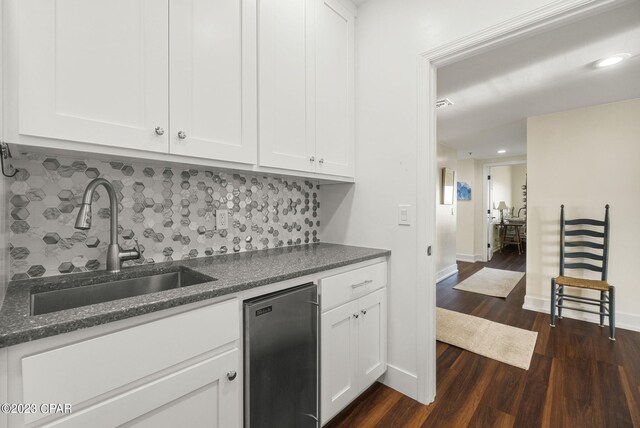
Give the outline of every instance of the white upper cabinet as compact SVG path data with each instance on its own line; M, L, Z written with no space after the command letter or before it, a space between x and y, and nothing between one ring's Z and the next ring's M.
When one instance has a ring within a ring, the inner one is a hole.
M354 34L354 14L336 0L320 0L317 18L316 49L316 154L318 161L317 172L337 175L354 176L355 139L354 134Z
M256 107L257 93L255 0L170 0L170 105L171 131L169 148L171 153L196 157L248 163L255 163L257 155L257 114Z
M168 0L58 0L19 0L12 3L17 13L17 57L9 58L7 62L18 60L16 74L18 117L7 125L12 137L25 136L43 137L110 146L129 147L149 151L168 152L168 134L158 135L154 128L168 129Z
M354 35L356 6L346 0L3 0L1 17L3 78L2 140L21 146L47 151L64 150L121 157L194 164L258 172L290 174L334 181L354 182Z
M313 48L314 7L316 0L259 0L259 71L259 105L260 165L264 166L305 171L314 171L315 139L313 133L313 73L314 67Z
M11 117L13 109L8 108L8 140L15 143L65 149L85 150L78 143L181 155L204 159L255 164L257 159L257 87L256 12L254 0L8 0L9 13L7 34L11 40L7 62L11 66L17 58L18 66L13 68L7 81L18 83L18 89L8 103L18 108L18 114Z
M258 17L259 37L259 164L263 166L352 177L354 173L354 45L355 7L347 0L259 0Z

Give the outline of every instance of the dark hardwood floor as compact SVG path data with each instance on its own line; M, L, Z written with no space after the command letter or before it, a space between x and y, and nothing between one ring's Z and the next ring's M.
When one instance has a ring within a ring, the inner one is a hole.
M437 395L434 403L425 406L379 383L373 386L329 423L326 427L519 427L640 427L640 333L619 329L614 343L608 339L608 329L589 323L563 318L555 329L550 327L548 315L522 309L525 292L524 277L506 300L452 289L455 285L485 266L502 269L525 271L525 257L505 248L505 253L499 253L488 263L458 263L459 273L437 285L437 306L482 317L494 321L538 332L537 342L530 369L526 371L437 341Z

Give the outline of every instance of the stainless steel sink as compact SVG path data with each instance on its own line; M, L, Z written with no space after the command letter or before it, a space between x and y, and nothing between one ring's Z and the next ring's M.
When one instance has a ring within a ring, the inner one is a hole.
M216 279L184 267L178 267L164 273L148 275L139 277L100 283L84 286L49 291L35 292L31 294L31 315L38 315L110 301L194 285L206 282L215 281Z

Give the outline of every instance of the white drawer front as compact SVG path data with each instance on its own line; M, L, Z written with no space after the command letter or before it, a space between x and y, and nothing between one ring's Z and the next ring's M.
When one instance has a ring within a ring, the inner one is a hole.
M64 403L77 404L217 348L238 339L240 326L238 299L232 299L224 302L168 317L163 319L23 358L22 363L24 403ZM43 415L36 414L25 417L28 423Z
M373 265L361 268L326 278L320 280L321 294L321 308L323 312L375 290L386 286L387 280L387 262L382 262Z

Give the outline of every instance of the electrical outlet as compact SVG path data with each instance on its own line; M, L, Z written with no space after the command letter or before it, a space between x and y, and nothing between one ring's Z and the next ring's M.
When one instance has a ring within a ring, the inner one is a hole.
M216 229L218 230L227 229L228 227L228 211L226 210L216 210Z

